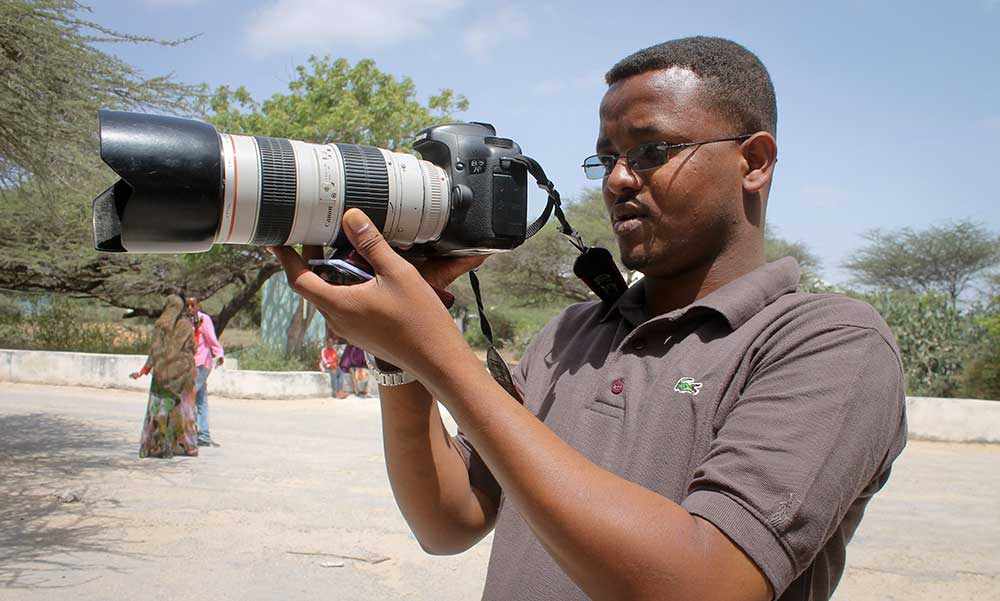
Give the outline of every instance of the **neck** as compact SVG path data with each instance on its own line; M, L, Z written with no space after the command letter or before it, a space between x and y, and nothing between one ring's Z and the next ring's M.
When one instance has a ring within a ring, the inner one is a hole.
M726 253L686 271L666 276L648 276L644 278L646 309L650 318L684 307L704 297L732 281L765 265L766 259L763 243L751 249L740 249Z

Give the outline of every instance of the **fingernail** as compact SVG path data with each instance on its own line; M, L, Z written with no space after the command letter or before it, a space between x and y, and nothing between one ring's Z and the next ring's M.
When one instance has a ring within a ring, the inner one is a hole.
M367 230L370 225L370 221L367 220L362 212L359 210L357 211L350 211L344 215L343 221L354 233L359 234Z

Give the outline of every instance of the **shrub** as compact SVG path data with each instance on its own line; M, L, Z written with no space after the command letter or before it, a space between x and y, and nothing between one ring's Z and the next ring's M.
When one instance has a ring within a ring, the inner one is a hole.
M960 394L963 368L970 360L982 330L973 318L954 309L943 294L919 295L898 291L880 293L866 298L879 312L891 328L901 352L904 366L907 394L922 396L952 397Z
M299 352L289 354L279 347L261 341L254 345L242 349L237 353L240 369L262 371L316 371L319 358L320 348L318 344L304 345Z
M0 311L0 346L14 349L127 354L147 354L151 341L150 328L142 326L130 326L114 323L94 323L81 320L79 308L66 299L37 299L30 306L30 310L16 313L8 310Z
M982 341L975 350L973 357L962 375L962 395L969 398L1000 400L1000 314L994 314L982 317L979 321L984 333Z

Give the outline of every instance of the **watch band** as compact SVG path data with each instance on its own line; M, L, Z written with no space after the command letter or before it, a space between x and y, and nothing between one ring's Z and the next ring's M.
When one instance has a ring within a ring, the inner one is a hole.
M404 385L416 381L415 376L403 370L383 370L378 367L375 356L365 350L366 363L369 369L370 375L379 385L388 387Z

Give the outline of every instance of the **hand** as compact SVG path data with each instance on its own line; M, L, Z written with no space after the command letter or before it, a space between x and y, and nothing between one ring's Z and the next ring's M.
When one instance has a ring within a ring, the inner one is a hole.
M375 272L374 280L351 286L332 286L310 271L303 258L290 247L276 247L271 249L283 266L292 289L311 302L327 317L338 333L354 344L416 375L430 377L444 370L443 362L451 360L460 349L464 349L473 357L450 316L418 269L401 257L392 249L363 212L352 208L343 215L346 236ZM450 283L454 278L482 262L484 257L472 257L452 262L426 262L423 273L437 285ZM314 257L315 249L309 248L305 254Z
M419 257L411 259L411 263L415 266L422 277L431 285L443 290L461 276L477 268L487 259L490 255L475 255L459 257ZM323 247L309 245L302 248L302 260L320 259L324 257Z
M135 380L139 378L142 374L139 372L133 372L128 376L132 379Z
M218 357L216 362L216 366L219 367L220 367L223 365L224 361L224 357Z

